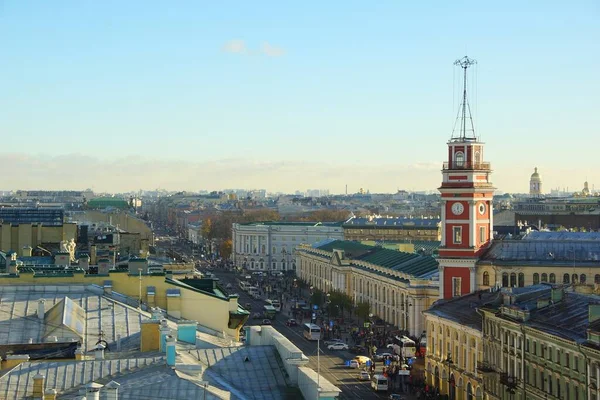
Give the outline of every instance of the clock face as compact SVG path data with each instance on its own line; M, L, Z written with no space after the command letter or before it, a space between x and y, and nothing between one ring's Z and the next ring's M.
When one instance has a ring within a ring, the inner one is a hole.
M479 212L481 215L485 214L486 210L486 208L485 204L481 203L479 205Z
M458 215L462 214L464 210L464 205L463 207L462 203L456 202L452 205L451 210L454 215Z

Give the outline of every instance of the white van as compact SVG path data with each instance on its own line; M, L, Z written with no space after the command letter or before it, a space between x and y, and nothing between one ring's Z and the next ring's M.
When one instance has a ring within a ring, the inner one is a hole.
M376 391L387 391L388 389L388 382L389 384L388 378L383 375L379 374L377 374L372 377L371 382L371 387Z

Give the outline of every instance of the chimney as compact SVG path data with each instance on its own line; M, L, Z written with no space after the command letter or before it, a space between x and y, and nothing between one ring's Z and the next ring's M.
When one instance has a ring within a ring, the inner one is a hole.
M50 388L52 389L46 389L44 393L44 400L56 400L57 392L57 391L58 390Z
M86 272L89 270L90 260L89 256L86 254L81 254L79 257L79 267L86 271Z
M95 348L95 360L104 360L104 351L105 347L103 344L99 343Z
M85 386L86 392L86 400L100 400L100 391L103 387L103 385L97 383L91 382L93 383L90 383Z
M38 302L38 318L41 320L43 320L45 315L45 300L43 299L39 299Z
M97 265L97 250L96 245L91 245L90 248L90 261L91 265Z
M159 332L160 338L159 346L159 350L162 352L166 352L166 339L170 334L170 330L166 324L167 320L161 320L161 324Z
M173 336L169 335L166 338L166 351L167 365L171 367L174 367L176 363L176 346L175 339Z
M33 399L39 399L44 400L44 396L45 376L41 374L38 372L33 378Z
M588 322L590 323L594 322L599 319L600 319L600 304L589 304L588 307Z
M102 258L98 260L98 274L101 275L109 275L110 268L111 268L109 259L107 258Z
M24 246L22 249L22 257L31 257L32 255L32 247L30 246Z
M15 260L10 260L9 263L9 268L8 270L9 274L13 275L17 275L18 274L17 261Z
M107 385L104 386L104 399L107 400L118 400L118 391L120 384L114 381L110 381Z
M75 359L80 361L84 359L84 352L82 348L80 347L78 347L75 351Z

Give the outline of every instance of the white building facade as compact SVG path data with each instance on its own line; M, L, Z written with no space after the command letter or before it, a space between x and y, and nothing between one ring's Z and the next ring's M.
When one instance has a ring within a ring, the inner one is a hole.
M328 239L343 240L343 233L342 222L309 223L305 222L258 222L243 224L233 223L232 228L233 250L232 254L233 262L236 267L260 271L287 271L296 269L296 247L303 244L308 245Z

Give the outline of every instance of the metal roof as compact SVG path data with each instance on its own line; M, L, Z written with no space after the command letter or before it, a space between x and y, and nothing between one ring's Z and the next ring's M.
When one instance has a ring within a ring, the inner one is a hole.
M10 207L2 207L0 210L0 223L8 223L16 225L21 224L41 224L47 226L59 226L63 225L64 219L64 212L62 209L52 208L32 208Z
M537 238L534 236L526 240L506 240L494 241L491 247L482 257L481 261L504 262L519 262L544 263L548 265L571 265L579 263L588 263L598 264L600 261L600 240L580 240L560 239L556 238L548 239Z
M581 232L559 231L552 232L542 231L534 231L524 236L522 240L535 240L539 241L556 240L583 241L600 241L600 232Z
M386 217L380 218L353 218L343 224L344 227L376 227L380 228L391 227L404 227L427 228L437 228L442 220L438 219L412 218L394 217L390 218Z

